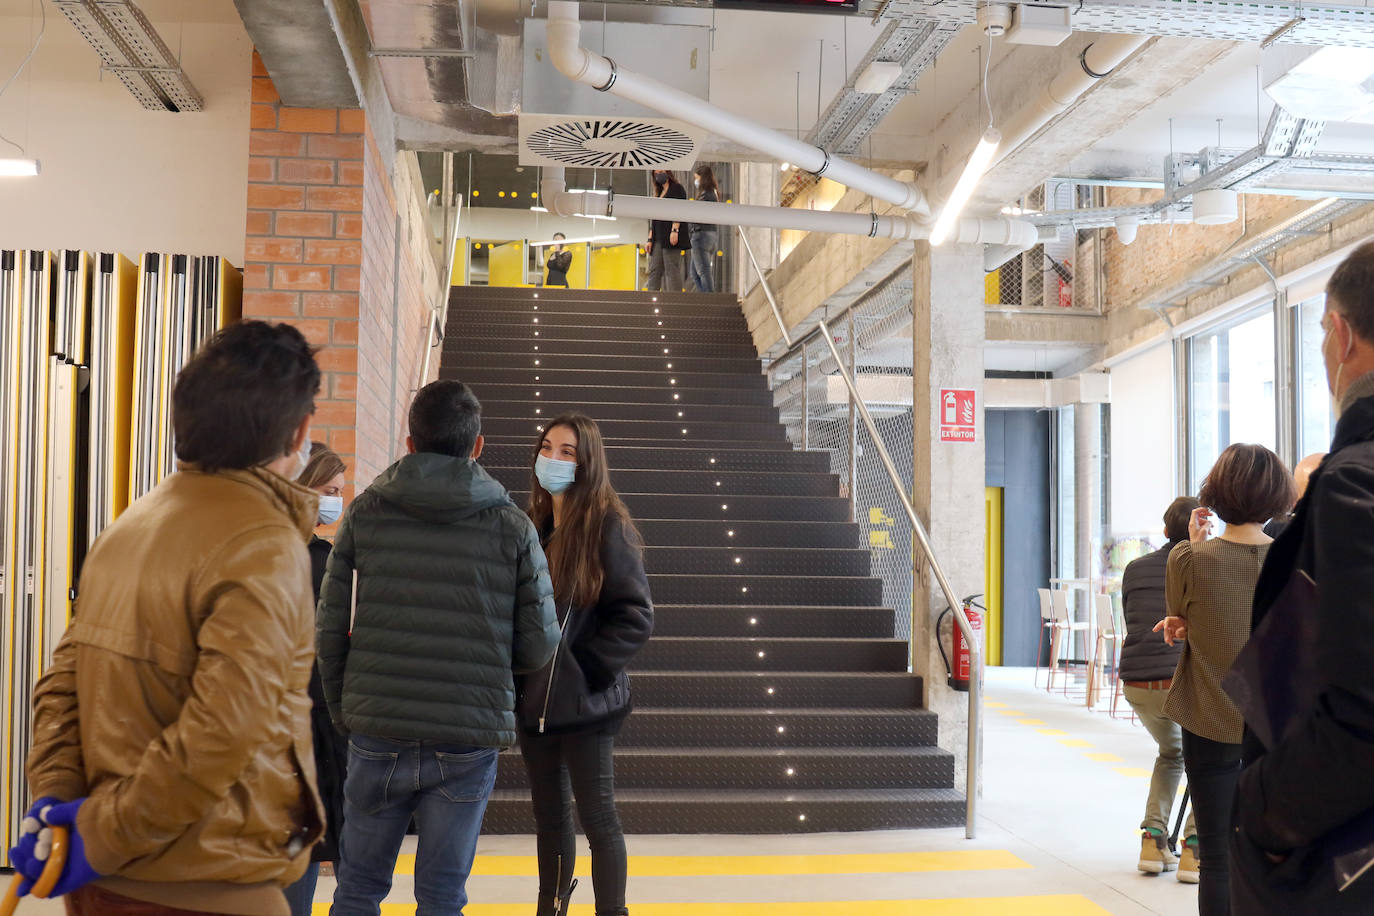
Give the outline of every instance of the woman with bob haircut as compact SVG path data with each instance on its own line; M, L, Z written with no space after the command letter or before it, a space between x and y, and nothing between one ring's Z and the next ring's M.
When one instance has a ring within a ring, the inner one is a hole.
M1235 444L1223 451L1205 480L1189 525L1190 541L1179 544L1169 556L1166 575L1166 598L1169 616L1158 625L1170 645L1182 639L1185 643L1163 711L1181 726L1184 763L1193 803L1197 832L1195 853L1199 862L1199 913L1203 916L1226 916L1229 911L1229 840L1233 802L1241 765L1242 716L1220 684L1249 637L1254 591L1272 539L1263 533L1264 523L1288 510L1297 496L1293 479L1276 454L1261 445ZM1212 514L1227 524L1221 536L1209 539Z

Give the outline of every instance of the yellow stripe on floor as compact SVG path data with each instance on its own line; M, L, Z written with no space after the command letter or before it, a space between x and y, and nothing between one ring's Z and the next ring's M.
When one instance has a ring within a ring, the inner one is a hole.
M1081 739L1062 738L1057 741L1063 746L1071 748L1081 748L1092 747L1091 742Z
M985 700L983 705L987 708L996 709L1006 708L1006 703L989 700Z
M1144 768L1120 767L1113 767L1114 772L1129 778L1134 778L1149 779L1152 775L1152 771Z
M1092 753L1085 755L1087 758L1096 762L1113 763L1118 763L1122 762L1122 758L1117 755L1109 753Z
M1023 717L1027 715L1022 711L1003 708L996 711L1002 715L1012 717Z
M1053 737L1062 737L1067 735L1066 731L1060 729L1046 728L1044 729L1036 729L1037 733L1043 735Z
M973 898L801 902L685 903L632 903L630 909L637 916L835 916L839 914L861 914L865 916L1055 916L1102 916L1111 912L1080 895L1045 895ZM528 916L534 907L532 897L530 902L514 904L468 904L464 910L465 916ZM382 904L382 916L408 916L415 913L415 904ZM594 916L594 905L589 903L573 903L570 909L571 916ZM312 916L327 916L330 904L321 902L313 905Z
M1032 867L1020 858L1005 850L953 850L911 853L820 855L700 856L631 856L628 863L629 873L637 877L746 876L788 876L915 873L1027 869ZM471 874L475 876L532 877L537 875L537 861L535 856L482 855L478 854ZM395 870L397 874L414 875L415 855L399 855ZM590 876L588 856L578 855L575 875Z
M1043 726L1046 724L1043 720L1030 718L1016 720L1018 724L1030 726Z

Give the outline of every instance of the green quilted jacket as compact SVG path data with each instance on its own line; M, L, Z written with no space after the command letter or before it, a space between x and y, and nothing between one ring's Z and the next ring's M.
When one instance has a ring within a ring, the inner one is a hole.
M545 557L532 524L511 500L505 489L474 461L418 452L396 462L356 499L343 518L327 568L317 612L317 655L324 693L332 721L343 730L382 738L413 739L482 747L509 747L516 741L514 676L539 670L551 659L560 638Z

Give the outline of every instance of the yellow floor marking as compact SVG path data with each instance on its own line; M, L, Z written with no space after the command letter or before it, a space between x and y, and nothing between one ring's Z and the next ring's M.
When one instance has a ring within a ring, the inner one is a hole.
M1081 739L1075 739L1062 738L1057 742L1066 747L1073 748L1081 748L1092 747L1091 742Z
M1111 763L1117 763L1122 762L1122 758L1114 754L1108 753L1092 753L1086 755L1088 759L1098 762Z
M1053 737L1062 737L1067 735L1067 732L1059 729L1045 728L1047 729L1036 729L1037 733L1043 735Z
M1046 724L1043 720L1030 718L1024 719L1017 719L1018 724L1029 726L1043 726Z
M929 899L804 902L690 903L633 903L632 912L637 916L835 916L839 914L862 914L866 916L1056 916L1109 916L1109 911L1080 895L1059 895ZM504 904L468 904L463 911L468 916L526 916L534 908L532 902ZM382 904L382 916L408 916L415 913L415 904ZM594 905L587 902L572 904L570 916L593 916ZM330 904L318 901L312 908L313 916L327 916Z
M1152 771L1144 768L1122 767L1113 767L1114 772L1129 778L1136 778L1149 779L1152 775Z
M951 850L914 853L813 855L703 856L633 856L629 858L629 870L632 875L650 877L735 876L799 876L855 874L892 874L1017 869L1029 869L1031 865L1005 850ZM481 876L531 877L537 875L537 859L533 856L478 855L471 874ZM400 855L395 873L414 875L415 855ZM590 876L588 856L578 855L575 875Z
M1024 717L1027 713L1017 710L1003 708L996 711L1002 715L1012 717Z
M1006 707L1005 703L989 700L985 700L984 704L986 708L1000 709Z

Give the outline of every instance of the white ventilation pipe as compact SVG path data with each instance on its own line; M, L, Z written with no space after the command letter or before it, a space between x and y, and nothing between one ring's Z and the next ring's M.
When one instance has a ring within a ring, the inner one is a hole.
M1053 119L1066 110L1098 81L1108 76L1122 63L1152 38L1147 35L1103 35L1082 51L1076 63L1055 77L1036 99L1021 109L1006 123L1000 126L1003 139L993 165L1005 158L1030 139Z
M923 193L915 184L896 181L775 130L769 129L643 74L618 68L613 61L580 46L579 3L566 0L549 0L547 34L549 56L556 68L570 79L626 99L670 117L677 118L788 163L924 217L930 217L930 208Z
M811 231L903 240L928 239L931 227L912 214L885 215L814 210L780 207L766 207L579 191L566 192L563 168L545 168L540 194L543 205L559 216L625 217L711 224ZM1031 223L1006 217L984 218L965 217L959 221L949 241L964 244L1034 247L1038 238L1038 229Z

